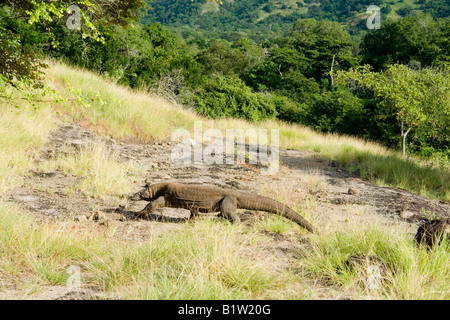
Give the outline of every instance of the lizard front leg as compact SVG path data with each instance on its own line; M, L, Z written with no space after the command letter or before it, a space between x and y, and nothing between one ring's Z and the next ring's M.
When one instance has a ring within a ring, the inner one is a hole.
M138 216L142 218L148 218L149 214L153 212L157 209L161 207L164 207L166 202L164 196L161 196L156 199L149 202L145 208L137 213Z

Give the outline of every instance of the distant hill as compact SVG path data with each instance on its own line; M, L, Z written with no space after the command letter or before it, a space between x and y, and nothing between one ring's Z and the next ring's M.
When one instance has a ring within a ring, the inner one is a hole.
M224 0L220 5L209 0L151 0L150 4L152 9L148 11L148 15L143 19L145 23L154 22L159 22L168 27L173 27L189 29L195 29L197 33L202 33L206 35L212 32L217 35L236 35L243 34L250 35L255 38L264 38L277 34L282 30L288 29L293 22L301 18L314 18L318 20L327 19L340 22L352 34L356 34L365 29L365 22L368 16L366 10L371 5L376 5L380 7L383 20L388 17L399 18L417 13L429 13L435 18L449 17L450 13L450 0L407 0L403 1L395 0L388 1L382 0L335 0L331 1L309 0Z

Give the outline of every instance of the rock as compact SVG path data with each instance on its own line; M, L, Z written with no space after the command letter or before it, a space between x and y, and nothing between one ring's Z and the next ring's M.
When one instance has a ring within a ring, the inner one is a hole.
M400 213L400 217L404 219L408 219L412 218L415 214L415 213L411 211L405 210L406 211L401 211Z
M74 141L69 144L69 145L75 149L76 150L80 150L82 149L84 145L83 146L83 142L79 141Z
M356 268L363 265L369 266L370 265L384 266L383 260L375 256L357 255L351 255L347 260L344 265L352 269Z
M360 279L358 283L368 289L379 289L382 283L386 281L386 277L389 273L389 270L385 262L381 259L375 256L367 255L351 255L344 264L344 267L349 269L355 272L362 272Z
M44 178L54 177L57 173L55 172L42 172L31 170L32 173L36 176L38 176Z
M172 177L168 175L163 174L159 174L158 173L157 178L165 180L169 180L173 178Z
M450 218L441 218L423 222L419 227L415 237L415 240L418 245L425 244L430 248L436 244L440 244L445 236L450 240Z
M103 220L99 222L99 224L105 226L105 227L109 227L113 224L112 223L109 219L103 219Z

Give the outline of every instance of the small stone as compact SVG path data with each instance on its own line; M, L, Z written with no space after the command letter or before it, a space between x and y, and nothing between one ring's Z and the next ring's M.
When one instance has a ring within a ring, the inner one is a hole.
M414 212L410 211L403 211L400 213L400 217L404 219L408 219L413 217L415 214Z
M99 222L100 225L104 225L106 227L110 227L111 225L111 224L110 220L106 219L104 219Z
M88 220L86 216L84 215L78 215L80 216L76 216L74 219L75 221L80 222L87 222Z

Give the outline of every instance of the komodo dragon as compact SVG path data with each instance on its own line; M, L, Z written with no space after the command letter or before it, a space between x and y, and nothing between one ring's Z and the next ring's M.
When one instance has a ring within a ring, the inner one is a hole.
M285 205L277 201L270 198L245 192L215 187L182 184L178 183L158 183L156 184L147 184L144 189L130 196L130 200L136 201L143 200L150 201L144 209L138 213L141 216L146 217L158 208L162 207L183 208L191 211L191 218L197 216L199 212L205 213L212 212L220 212L221 216L233 222L239 222L240 219L236 213L236 209L243 209L264 211L280 215L293 221L313 233L317 232L314 226L296 212Z

